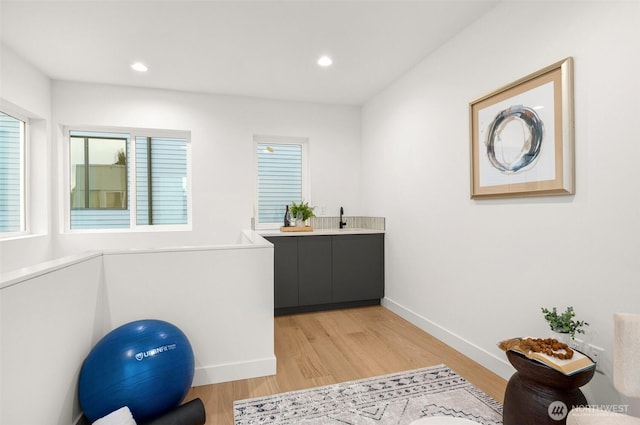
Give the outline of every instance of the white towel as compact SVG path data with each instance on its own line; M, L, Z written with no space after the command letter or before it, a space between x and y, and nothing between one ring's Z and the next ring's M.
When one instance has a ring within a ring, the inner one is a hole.
M640 352L640 315L627 313L614 313L614 357L613 362L614 374L614 387L621 393L629 397L640 397L640 359L637 354Z
M125 406L93 422L93 425L137 425L133 417L129 408Z

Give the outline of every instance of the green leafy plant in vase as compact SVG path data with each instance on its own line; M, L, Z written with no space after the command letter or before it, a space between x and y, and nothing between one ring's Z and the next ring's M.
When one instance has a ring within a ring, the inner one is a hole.
M292 217L296 218L296 225L302 226L308 219L316 215L312 212L315 207L310 207L307 202L302 201L297 205L296 202L292 202L290 209ZM300 224L298 224L298 220L302 220Z
M549 325L551 330L559 334L568 334L572 340L575 340L576 333L585 333L583 327L587 326L590 324L584 321L574 320L575 314L574 308L570 306L562 313L558 313L556 306L550 310L544 307L541 309L545 319Z

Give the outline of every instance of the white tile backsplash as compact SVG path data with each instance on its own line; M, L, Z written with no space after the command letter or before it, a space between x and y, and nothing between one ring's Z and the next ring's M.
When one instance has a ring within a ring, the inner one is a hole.
M347 222L345 228L356 229L367 229L385 231L385 217L349 216L343 216L343 220ZM318 230L338 229L340 220L339 216L331 217L322 216L324 217L312 217L309 222L309 225ZM255 218L251 217L251 229L255 230Z
M366 229L385 231L385 217L348 216L343 216L343 220L346 221L346 228ZM340 219L337 215L336 217L312 217L310 220L310 225L315 229L335 229L339 228L339 223Z

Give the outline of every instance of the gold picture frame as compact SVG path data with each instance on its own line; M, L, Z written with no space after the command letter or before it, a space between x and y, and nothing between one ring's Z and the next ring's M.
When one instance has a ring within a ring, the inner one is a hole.
M568 57L480 98L470 102L471 166L471 198L492 198L555 195L569 195L574 193L574 125L573 102L573 59Z

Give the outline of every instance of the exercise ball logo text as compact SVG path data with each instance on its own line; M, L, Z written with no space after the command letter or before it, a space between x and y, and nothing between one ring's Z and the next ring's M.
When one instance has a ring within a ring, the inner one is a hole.
M550 418L556 421L564 420L568 413L568 409L567 406L564 402L560 401L554 401L549 405L548 410L548 414Z
M162 346L149 350L145 352L140 352L135 354L135 359L139 361L141 361L145 358L176 349L177 345L175 344L169 344L171 345L166 345Z

